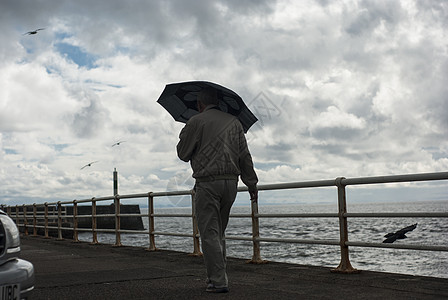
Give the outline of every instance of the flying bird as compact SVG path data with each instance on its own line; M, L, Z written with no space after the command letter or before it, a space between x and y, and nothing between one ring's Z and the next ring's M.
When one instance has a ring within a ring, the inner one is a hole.
M122 143L127 142L125 141L119 141L115 143L110 147L112 147L117 146L121 144Z
M38 33L38 31L43 30L46 28L40 28L33 31L30 31L23 34L24 35L33 35Z
M412 225L411 225L401 229L398 231L394 233L389 233L385 235L386 239L382 242L385 243L392 243L396 240L399 239L403 239L407 238L406 233L413 230L417 227L417 223Z
M87 167L89 167L93 164L98 162L99 161L94 161L92 162L91 162L82 167L81 170Z

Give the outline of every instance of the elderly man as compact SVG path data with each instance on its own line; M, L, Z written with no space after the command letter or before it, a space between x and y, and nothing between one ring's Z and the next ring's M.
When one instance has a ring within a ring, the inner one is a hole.
M243 131L242 125L236 117L220 110L216 90L212 88L206 88L199 93L197 102L199 113L190 119L180 133L180 140L177 146L177 152L180 159L186 162L190 161L196 183L195 188L195 201L196 213L202 244L202 249L208 278L206 292L225 293L229 291L226 270L226 256L225 233L229 218L230 211L236 197L238 179L239 175L244 184L248 187L251 200L256 202L258 198L257 184L258 179L254 169L252 160Z

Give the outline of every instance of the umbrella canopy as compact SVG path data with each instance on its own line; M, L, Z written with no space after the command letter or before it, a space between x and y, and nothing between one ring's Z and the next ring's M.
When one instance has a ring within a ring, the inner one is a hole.
M175 120L180 122L185 123L193 116L199 113L197 106L197 97L200 91L207 87L214 87L217 91L220 110L231 114L237 117L240 121L245 132L258 120L254 115L247 107L240 96L231 90L215 83L203 81L191 81L189 82L173 83L167 85L157 101L160 104L172 115Z

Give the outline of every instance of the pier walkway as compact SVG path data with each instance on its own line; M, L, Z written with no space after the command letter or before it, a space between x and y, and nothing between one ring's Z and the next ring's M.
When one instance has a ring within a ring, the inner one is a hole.
M246 264L244 260L229 258L228 263L229 286L230 292L226 294L210 294L205 292L205 272L202 257L189 256L185 253L163 250L150 253L143 248L133 247L114 247L110 245L93 245L84 242L78 243L68 240L45 239L41 237L23 236L21 257L32 262L35 268L36 278L35 289L32 295L33 299L163 299L328 299L448 299L448 279L363 271L358 274L339 274L331 273L329 268L270 262L262 265Z

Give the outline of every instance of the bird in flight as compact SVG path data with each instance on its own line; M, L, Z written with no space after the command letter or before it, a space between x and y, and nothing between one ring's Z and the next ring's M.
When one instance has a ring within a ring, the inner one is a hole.
M112 147L117 146L121 144L122 143L127 142L125 141L119 141L115 143L110 147Z
M38 33L38 31L43 30L46 28L40 28L33 31L30 31L23 34L24 35L33 35Z
M91 162L82 167L81 170L87 167L89 167L93 164L98 162L99 161L94 161L92 162Z
M417 227L417 223L414 224L406 227L405 227L394 233L389 233L384 236L385 238L386 236L386 240L383 241L383 243L392 243L398 239L403 239L408 237L405 234L410 231L412 231Z

